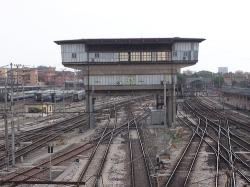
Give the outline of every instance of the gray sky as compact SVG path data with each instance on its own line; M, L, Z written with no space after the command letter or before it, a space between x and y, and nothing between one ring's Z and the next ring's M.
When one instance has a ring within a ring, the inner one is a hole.
M241 70L250 72L250 27L249 23L250 13L249 9L250 5L250 0L158 0L62 0L0 0L0 66L8 64L12 61L13 63L29 65L48 65L62 67L60 53L60 48L53 42L54 40L88 38L143 37L193 37L206 38L206 41L202 42L200 46L199 61L197 65L187 68L193 70L208 70L217 71L217 67L222 66L228 66L230 71Z

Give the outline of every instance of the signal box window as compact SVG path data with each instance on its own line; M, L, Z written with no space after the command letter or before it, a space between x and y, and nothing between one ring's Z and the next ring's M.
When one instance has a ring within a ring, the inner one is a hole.
M140 52L131 52L131 61L140 61Z
M72 53L72 58L76 58L77 56L77 54L76 53Z

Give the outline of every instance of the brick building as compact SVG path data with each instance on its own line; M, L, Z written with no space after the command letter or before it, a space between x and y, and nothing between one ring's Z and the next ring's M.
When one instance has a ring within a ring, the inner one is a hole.
M49 84L54 84L55 82L56 69L55 67L37 66L39 67L37 67L38 73L38 80L39 82L43 82L48 85Z
M54 80L55 85L59 86L63 86L66 81L73 81L75 76L74 77L74 73L70 71L56 71L55 77Z

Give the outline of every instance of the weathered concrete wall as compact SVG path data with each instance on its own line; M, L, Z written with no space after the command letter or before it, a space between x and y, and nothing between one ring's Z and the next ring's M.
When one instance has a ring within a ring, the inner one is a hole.
M250 110L250 97L239 95L224 93L223 94L221 100L225 103L233 106L237 108L242 109Z
M149 65L142 64L140 65L136 64L132 64L130 65L101 65L89 66L89 75L125 75L129 74L133 75L154 74L166 74L177 73L180 69L180 68L192 65L193 64L147 64ZM83 70L87 76L88 70L88 66L78 64L80 65L65 65L66 67L78 69Z

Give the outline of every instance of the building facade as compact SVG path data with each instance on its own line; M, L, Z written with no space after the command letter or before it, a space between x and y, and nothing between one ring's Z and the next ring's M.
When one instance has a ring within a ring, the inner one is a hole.
M223 74L227 74L228 72L228 67L218 67L218 73Z
M185 67L197 63L198 57L199 43L205 39L171 38L149 38L141 39L135 38L133 39L85 39L75 40L57 41L55 42L61 46L62 63L67 67L86 70L86 75L89 75L89 79L84 78L85 83L95 87L95 90L103 90L105 86L116 86L120 86L119 89L123 86L131 86L143 86L161 85L163 81L164 81L170 84L172 80L176 80L176 77L171 77L177 73L181 67Z
M56 69L55 67L38 66L37 68L38 72L38 78L39 82L44 82L44 84L54 84L55 81Z
M69 40L55 41L61 48L62 64L67 67L83 70L85 74L84 82L87 93L104 94L127 94L150 93L163 95L163 88L167 90L167 95L164 95L167 101L168 115L167 113L168 122L171 126L175 118L176 106L176 96L175 89L177 72L180 72L180 68L196 64L198 61L199 43L205 39L189 38L177 38L134 38L90 39ZM92 102L90 96L87 100L87 103ZM87 104L87 111L92 109L88 108L92 105Z

